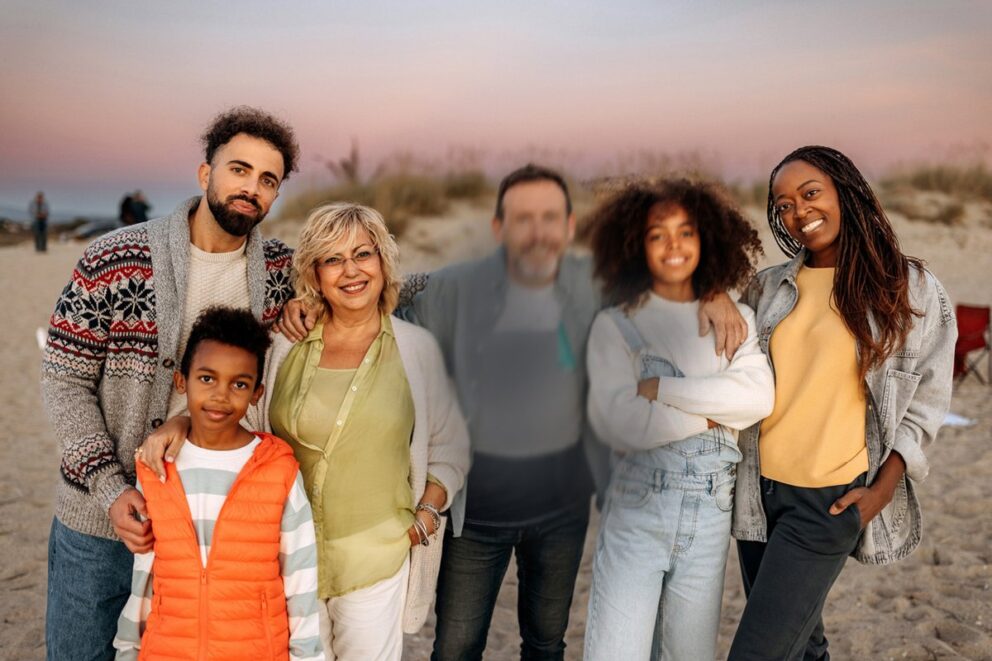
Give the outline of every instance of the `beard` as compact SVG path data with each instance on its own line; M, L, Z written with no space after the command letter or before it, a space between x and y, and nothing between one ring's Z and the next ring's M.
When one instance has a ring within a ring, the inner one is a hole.
M231 195L223 203L209 187L206 196L208 206L216 221L224 231L233 236L244 237L265 218L265 213L256 202L245 195ZM235 200L245 201L253 205L257 211L254 215L245 215L227 206Z
M524 281L534 283L544 283L553 280L558 270L563 251L560 245L541 244L527 248L523 253L511 257L515 273Z

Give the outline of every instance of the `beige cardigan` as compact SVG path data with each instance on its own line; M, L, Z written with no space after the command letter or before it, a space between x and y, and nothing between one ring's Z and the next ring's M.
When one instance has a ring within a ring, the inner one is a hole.
M468 431L445 367L439 346L430 332L393 316L391 320L397 345L408 381L414 405L415 421L410 447L410 485L414 502L418 502L424 493L428 472L443 485L447 493L446 510L464 484L470 462ZM410 576L404 612L403 628L405 633L416 633L423 626L433 601L440 561L442 536L438 534L429 547L417 546L411 550ZM293 346L282 334L275 334L265 365L265 392L257 405L250 407L244 418L251 429L271 432L267 395L272 392L279 368Z

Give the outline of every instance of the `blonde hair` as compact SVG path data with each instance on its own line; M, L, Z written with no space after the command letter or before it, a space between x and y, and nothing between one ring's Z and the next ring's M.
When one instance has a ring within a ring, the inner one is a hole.
M320 206L311 211L300 233L299 244L293 256L295 297L308 309L322 309L321 319L327 316L330 308L322 295L314 268L342 242L353 242L359 231L365 230L378 251L384 282L378 305L380 312L390 314L396 307L402 282L399 273L399 251L395 239L390 233L381 214L374 209L353 203L333 203Z

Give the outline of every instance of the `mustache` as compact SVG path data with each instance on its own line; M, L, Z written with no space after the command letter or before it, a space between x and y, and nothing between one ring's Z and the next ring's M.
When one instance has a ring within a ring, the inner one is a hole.
M559 242L553 241L537 241L524 247L521 252L528 253L540 251L549 252L553 252L558 250L560 246Z
M228 204L236 200L239 200L247 202L253 205L257 209L255 210L261 211L260 205L255 200L250 198L247 195L242 194L238 195L233 195L228 197L226 201Z

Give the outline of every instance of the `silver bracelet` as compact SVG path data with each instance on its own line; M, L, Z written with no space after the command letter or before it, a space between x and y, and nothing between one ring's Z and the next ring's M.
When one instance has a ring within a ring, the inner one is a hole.
M427 533L426 525L418 519L415 518L414 525L417 530L419 535L421 536L421 540L420 544L423 546L429 546L430 542L429 537Z
M436 532L440 529L441 521L440 513L436 507L429 503L421 503L416 506L415 512L424 511L428 512L434 524L434 531Z

